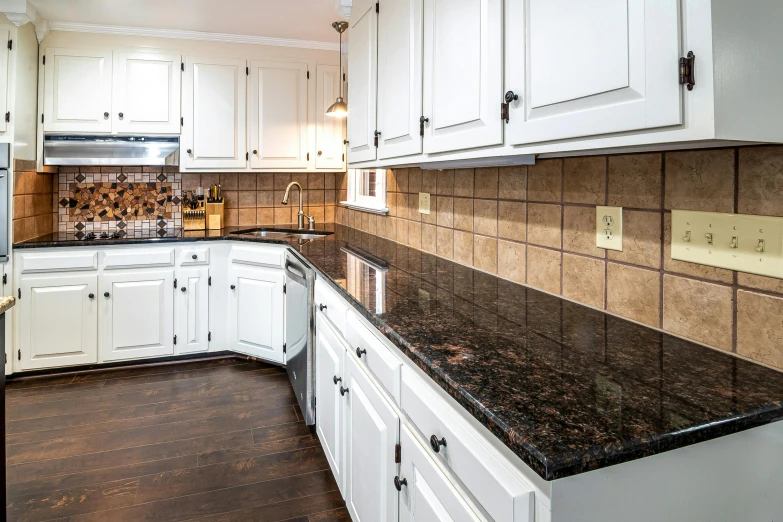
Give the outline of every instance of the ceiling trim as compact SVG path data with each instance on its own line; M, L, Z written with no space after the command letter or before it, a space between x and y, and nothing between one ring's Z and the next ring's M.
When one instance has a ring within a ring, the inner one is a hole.
M139 27L117 26L54 21L49 21L49 31L79 32L133 36L140 36L164 38L209 41L287 47L314 49L332 51L339 51L341 46L337 43L267 37L181 30L143 28Z

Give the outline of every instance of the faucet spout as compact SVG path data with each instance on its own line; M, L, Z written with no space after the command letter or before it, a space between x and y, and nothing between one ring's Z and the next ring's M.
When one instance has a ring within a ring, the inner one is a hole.
M289 195L291 188L295 186L298 190L299 194L299 208L297 218L298 229L304 229L304 221L305 215L303 211L303 194L301 185L295 181L290 183L285 190L283 198L281 202L284 205L288 205Z

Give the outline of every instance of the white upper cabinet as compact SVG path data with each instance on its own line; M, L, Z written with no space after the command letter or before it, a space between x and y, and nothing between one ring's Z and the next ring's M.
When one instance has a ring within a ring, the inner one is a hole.
M4 115L8 109L8 101L9 63L8 59L9 55L9 50L7 46L1 46L0 53L0 115ZM9 31L6 29L0 29L0 42L9 41ZM5 132L7 129L7 123L4 117L0 117L0 132Z
M344 147L343 143L344 135L343 131L345 120L341 118L337 118L326 115L326 111L335 101L340 94L341 72L338 66L318 64L316 71L316 151L315 165L316 169L338 169L344 167Z
M112 131L112 51L79 49L48 48L45 55L44 88L44 115L43 130L49 132L74 132L107 133Z
M372 161L376 159L377 149L375 145L376 130L377 62L377 22L378 18L375 1L361 0L353 4L352 11L349 43L348 66L350 73L348 108L348 153L350 162Z
M181 56L141 52L114 52L113 104L113 131L119 133L143 133L180 134Z
M506 89L518 95L519 99L511 103L507 142L521 144L675 125L682 123L680 84L676 65L679 58L679 0L509 0L506 15Z
M254 61L250 65L250 143L251 147L250 164L252 168L308 168L307 128L307 63Z
M199 58L187 57L185 61L185 71L183 95L183 109L184 125L180 161L183 168L211 168L244 169L247 163L246 114L246 61L233 59Z
M423 11L422 0L384 0L379 4L378 25L378 126L379 132L378 159L384 159L422 153L422 137L420 131L420 119L422 115L422 23Z
M502 95L502 4L503 0L428 0L424 6L424 117L430 121L425 125L424 152L431 153L498 145L503 143L503 131L500 110Z

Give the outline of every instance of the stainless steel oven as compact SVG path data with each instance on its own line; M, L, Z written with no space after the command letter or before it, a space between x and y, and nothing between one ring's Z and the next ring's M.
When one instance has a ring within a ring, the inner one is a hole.
M300 407L304 415L306 424L315 425L315 384L314 369L315 332L314 289L315 273L308 265L291 251L287 251L285 261L286 289L286 368Z

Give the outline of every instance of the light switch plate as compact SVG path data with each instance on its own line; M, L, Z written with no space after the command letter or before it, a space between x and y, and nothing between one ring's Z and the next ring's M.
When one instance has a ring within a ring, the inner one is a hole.
M419 213L429 215L430 213L430 193L419 193Z
M777 278L783 278L783 218L775 217L676 210L672 210L672 240L671 255L673 259Z
M596 206L596 247L613 250L622 251L623 247L622 224L622 207L618 207Z

